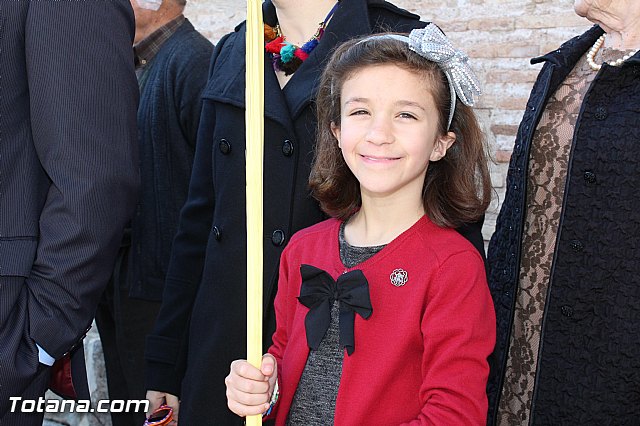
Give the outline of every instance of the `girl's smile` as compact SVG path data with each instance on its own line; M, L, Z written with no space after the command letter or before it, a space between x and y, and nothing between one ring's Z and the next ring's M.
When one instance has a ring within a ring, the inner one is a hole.
M362 156L363 161L372 163L377 164L381 164L390 163L397 160L401 159L401 157L384 157L369 155L360 154L361 158Z

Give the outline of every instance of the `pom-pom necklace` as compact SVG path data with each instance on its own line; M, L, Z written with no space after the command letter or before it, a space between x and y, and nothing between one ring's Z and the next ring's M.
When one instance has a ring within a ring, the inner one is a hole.
M283 71L286 76L292 75L308 57L318 44L324 33L327 24L337 8L339 2L337 2L329 12L324 20L320 24L314 36L300 47L288 42L282 33L279 25L272 27L264 23L265 39L267 42L265 46L265 50L273 55L273 66L276 71Z

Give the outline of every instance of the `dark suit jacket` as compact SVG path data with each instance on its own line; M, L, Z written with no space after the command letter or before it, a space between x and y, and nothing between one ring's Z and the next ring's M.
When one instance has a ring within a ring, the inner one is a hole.
M0 1L0 419L6 410L9 396L20 395L38 369L37 343L57 360L79 344L93 317L97 302L110 274L124 224L130 219L138 188L137 160L135 146L136 128L137 86L133 66L132 42L134 31L133 14L128 0L44 1Z

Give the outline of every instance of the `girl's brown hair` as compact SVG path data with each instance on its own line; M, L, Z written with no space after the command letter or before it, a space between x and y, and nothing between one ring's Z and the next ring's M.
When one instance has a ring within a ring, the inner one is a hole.
M336 140L331 131L331 122L340 127L341 90L346 80L365 67L385 65L393 65L423 75L439 111L439 131L443 136L447 131L446 126L450 111L450 92L447 78L436 63L427 60L409 49L407 43L393 38L368 36L364 39L355 39L342 44L332 55L322 75L317 100L318 132L316 152L312 167L309 183L312 194L326 213L337 218L346 219L360 207L361 200L359 183L346 164ZM456 140L441 160L429 163L423 189L423 201L426 214L435 223L444 227L457 227L480 219L490 204L491 188L486 143L472 109L457 100L454 115L449 130L456 134Z

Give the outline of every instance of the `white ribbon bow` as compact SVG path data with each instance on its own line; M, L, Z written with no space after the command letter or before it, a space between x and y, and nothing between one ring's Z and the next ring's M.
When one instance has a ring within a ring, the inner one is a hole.
M455 108L456 96L467 106L472 106L476 103L474 98L481 94L480 84L476 76L468 64L469 57L463 52L454 48L439 28L433 24L428 24L425 28L412 30L409 36L409 48L425 58L438 64L448 79L451 93L451 106L447 129L451 125Z

